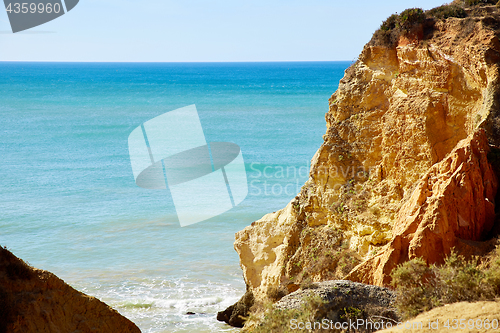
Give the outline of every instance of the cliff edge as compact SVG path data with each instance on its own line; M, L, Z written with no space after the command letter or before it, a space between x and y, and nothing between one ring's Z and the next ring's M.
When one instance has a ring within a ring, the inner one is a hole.
M265 216L236 234L235 246L249 291L258 300L273 299L276 294L294 291L306 280L315 281L345 279L382 286L390 285L390 271L399 264L416 257L422 257L429 263L441 262L453 247L463 254L481 254L490 248L492 238L498 234L497 207L497 167L500 139L500 91L499 74L500 52L500 9L494 6L463 8L453 4L427 12L413 9L389 18L364 48L357 61L346 71L337 91L332 95L326 119L327 130L322 144L312 160L309 178L297 196L283 209Z
M140 333L139 328L129 320L122 316L116 311L97 299L77 291L50 272L33 268L4 248L0 246L0 332L19 333L65 332L84 333L97 332L122 333Z

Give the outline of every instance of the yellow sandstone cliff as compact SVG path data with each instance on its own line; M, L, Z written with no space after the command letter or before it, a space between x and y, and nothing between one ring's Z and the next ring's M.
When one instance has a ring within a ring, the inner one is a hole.
M348 69L332 97L326 118L327 128L323 143L313 158L309 178L295 199L280 211L267 215L236 234L235 248L239 255L245 281L257 300L272 296L275 291L285 287L292 291L307 278L314 281L346 277L359 282L386 285L390 282L390 271L398 264L417 256L425 258L429 263L438 262L454 247L465 253L479 253L481 242L491 239L495 218L495 198L497 190L497 178L489 161L496 150L490 146L500 144L499 102L500 12L494 5L467 11L467 18L428 19L411 33L401 36L395 45L381 45L373 40L365 46L357 61Z

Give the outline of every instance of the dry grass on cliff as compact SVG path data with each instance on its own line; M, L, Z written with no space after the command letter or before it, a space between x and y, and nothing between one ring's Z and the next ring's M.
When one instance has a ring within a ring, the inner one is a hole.
M434 24L436 20L445 20L449 18L466 18L468 15L467 11L469 10L469 14L473 16L477 14L480 7L484 6L493 5L500 6L500 0L456 0L447 4L431 9L424 12L421 8L412 8L404 10L401 14L393 14L382 23L380 27L373 35L369 43L371 45L390 47L394 47L401 36L408 36L422 34L425 39L434 29Z
M268 287L266 294L269 300L276 302L288 294L298 289L307 289L314 288L314 281L335 280L339 280L344 278L356 265L360 263L360 258L358 254L349 248L348 243L339 230L330 226L312 228L308 227L304 229L300 236L300 246L294 255L290 257L286 267L285 273L282 277L279 285Z
M484 5L492 5L497 4L498 0L455 0L454 3L462 4L463 5L467 7L481 6Z
M401 314L406 318L413 317L423 312L442 305L465 301L476 301L491 300L500 295L500 246L497 247L490 256L487 264L480 264L478 257L468 260L454 252L447 257L443 265L434 265L428 266L422 258L416 258L401 265L392 272L392 283L398 293L396 305Z
M306 227L301 233L299 239L299 246L296 252L290 257L286 267L285 274L282 278L279 286L269 288L267 294L271 300L276 301L297 288L308 289L313 281L334 280L343 278L360 262L360 258L354 251L350 249L347 241L339 230L331 226L324 226L322 227Z

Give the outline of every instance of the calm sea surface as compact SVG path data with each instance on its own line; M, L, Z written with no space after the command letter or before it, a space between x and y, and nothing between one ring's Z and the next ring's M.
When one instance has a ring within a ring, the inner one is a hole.
M325 126L324 114L328 109L328 100L350 62L304 62L300 63L174 63L159 64L97 63L0 63L0 243L34 266L51 271L79 290L99 298L136 323L143 332L219 332L236 330L216 321L215 314L236 301L245 291L237 254L233 248L234 234L265 214L282 208L296 195L307 178L310 160L322 142ZM128 151L128 136L132 130L144 122L166 112L195 103L207 141L225 141L237 143L241 148L248 175L249 195L239 206L215 218L183 228L179 225L169 190L147 190L135 186ZM185 315L189 310L197 315Z

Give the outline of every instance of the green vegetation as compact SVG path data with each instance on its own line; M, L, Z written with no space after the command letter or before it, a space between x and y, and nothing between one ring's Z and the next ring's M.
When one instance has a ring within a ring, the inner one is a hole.
M270 303L262 307L265 312L264 317L260 324L251 331L254 333L267 333L271 332L276 333L292 333L297 332L297 328L293 329L290 324L291 320L295 319L299 322L309 322L314 323L316 320L316 314L319 308L321 308L324 302L319 296L311 296L306 298L304 303L300 309L296 310L283 310L274 308ZM259 320L258 316L252 315L250 319Z
M424 11L420 8L411 8L405 10L400 14L394 14L384 21L381 26L380 29L384 31L389 31L397 29L402 32L410 32L415 25L416 24L424 22L426 18Z
M450 4L448 5L443 5L432 9L426 12L428 16L443 20L444 20L450 17L463 18L465 18L467 15L464 8L456 4Z
M401 28L403 32L408 32L412 29L415 24L421 23L425 20L426 16L421 8L412 8L405 10L401 13L396 21L396 27Z
M260 312L254 312L250 319L260 323L250 331L254 333L294 333L299 331L308 332L332 332L332 330L321 327L321 320L325 319L340 323L347 322L355 322L359 319L378 321L377 316L381 315L381 309L368 305L361 308L353 306L345 306L337 304L334 302L327 303L319 296L310 294L303 298L302 306L298 309L278 309L269 304L259 307ZM303 330L297 326L298 323L302 323Z
M362 316L363 312L361 309L354 307L343 308L344 314L340 315L341 318L349 320L354 321Z
M425 21L426 17L424 11L420 8L412 8L404 10L401 14L394 14L384 21L379 29L374 34L370 43L376 45L392 46L396 44L400 35L405 35L409 34L421 25Z
M440 6L424 12L421 8L412 8L404 10L402 13L389 16L381 25L379 29L374 34L370 42L371 45L376 45L390 47L394 47L401 36L411 35L415 35L417 32L424 35L432 32L436 20L445 20L449 18L464 18L468 16L466 9L473 9L471 16L475 13L474 8L490 5L500 6L500 0L456 0L451 3Z
M267 293L268 298L273 301L277 301L290 292L300 289L310 289L315 287L312 281L318 279L327 280L341 279L360 263L360 259L357 253L349 248L349 244L344 238L343 233L333 225L322 227L305 227L300 234L298 241L299 247L295 253L289 255L284 266L284 273L280 281L279 285L268 288Z
M294 278L295 283L299 285L301 289L309 289L313 286L311 278L318 275L326 279L341 279L353 269L360 261L357 254L349 248L345 242L338 242L338 240L330 240L330 244L324 246L320 243L303 247L301 258L311 258L306 261L295 262L289 275ZM310 240L321 242L322 240L326 245L328 240L324 239L320 240L311 237ZM286 285L281 290L287 290Z
M491 257L488 265L480 265L478 258L467 259L453 251L445 260L444 265L434 265L428 266L423 259L417 258L398 266L392 273L392 283L398 293L396 304L397 308L405 318L414 317L420 313L441 305L464 301L476 301L493 299L500 295L500 245Z
M480 6L489 5L493 5L497 3L497 0L465 0L463 1L454 1L457 3L461 3L466 6L469 7Z

